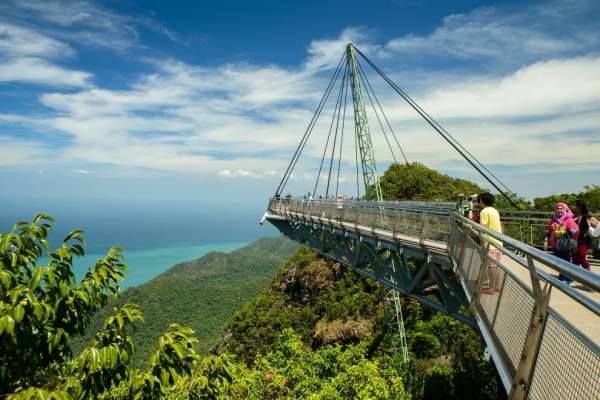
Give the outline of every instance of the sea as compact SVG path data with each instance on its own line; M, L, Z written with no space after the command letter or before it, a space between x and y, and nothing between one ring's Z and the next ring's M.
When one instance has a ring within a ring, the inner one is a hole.
M74 271L77 278L81 279L96 260L103 257L111 246L117 245L124 249L125 260L129 271L124 282L120 283L122 288L141 285L147 282L176 264L198 258L212 251L228 252L240 248L261 237L278 235L277 231L268 224L260 226L258 222L262 214L259 208L220 210L216 208L212 210L195 211L188 209L126 209L122 210L114 209L91 212L86 208L67 210L58 208L51 213L55 219L49 241L52 246L58 246L66 235L73 229L82 229L87 242L85 257L74 260ZM17 220L31 220L34 214L13 207L4 209L0 216L0 232L8 232ZM37 264L42 265L47 262L47 257L42 257Z

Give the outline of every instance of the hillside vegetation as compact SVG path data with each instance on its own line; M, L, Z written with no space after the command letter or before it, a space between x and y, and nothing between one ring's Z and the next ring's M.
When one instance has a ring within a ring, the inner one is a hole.
M398 352L398 336L389 332L387 321L392 311L386 289L374 281L333 262L324 259L304 247L298 250L269 286L256 298L241 308L225 326L223 336L217 348L218 353L234 353L249 366L250 374L263 373L263 381L255 384L260 392L259 398L272 399L282 398L347 399L355 398L374 399L496 399L498 389L493 366L483 358L483 345L478 333L467 326L439 313L422 307L418 302L404 298L403 304L410 354L410 364L404 364ZM281 350L282 346L293 346L296 350Z
M198 259L176 265L144 285L129 288L108 306L95 315L85 336L75 340L75 348L79 349L89 342L94 333L99 329L113 307L128 303L138 304L145 317L143 323L137 323L133 338L136 349L134 359L134 365L143 366L151 353L159 336L171 323L176 322L190 327L194 330L199 341L197 348L201 354L206 354L219 336L224 324L234 311L253 298L269 283L276 272L294 252L298 245L285 237L267 237L258 240L242 248L229 253L211 252Z

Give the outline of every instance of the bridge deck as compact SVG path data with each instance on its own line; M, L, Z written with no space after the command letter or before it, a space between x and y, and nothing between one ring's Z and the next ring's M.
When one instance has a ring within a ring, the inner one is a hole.
M307 203L297 199L272 200L266 217L287 235L296 240L304 241L322 254L351 266L390 287L442 312L469 323L474 321L463 314L467 304L478 325L500 374L503 384L513 399L600 399L600 274L600 267L594 265L592 274L505 235L499 234L457 215L413 207L409 210L379 203L365 204L352 202L341 207L330 201ZM403 258L406 254L427 259L416 271L410 272ZM498 261L489 256L484 243L493 243L503 254ZM571 277L579 284L573 288L555 279L559 271ZM437 289L442 304L430 302L428 289ZM398 263L405 265L397 270Z
M329 224L350 230L355 230L363 234L374 235L380 238L392 239L415 248L423 248L430 253L438 255L448 256L448 249L446 243L413 236L365 225L318 216L314 216L296 212L286 212L290 218L308 218L316 224ZM551 294L550 307L559 313L567 320L596 343L600 345L600 329L598 316L588 309L582 306L560 290L556 290ZM531 289L531 281L528 270L512 259L505 257L502 262L504 266L508 268L526 285ZM578 284L577 288L582 291L582 294L600 303L600 293L586 290L584 286ZM537 268L551 275L557 273L540 262L534 262ZM600 266L592 266L592 271L600 274ZM485 296L497 296L500 294L496 293Z

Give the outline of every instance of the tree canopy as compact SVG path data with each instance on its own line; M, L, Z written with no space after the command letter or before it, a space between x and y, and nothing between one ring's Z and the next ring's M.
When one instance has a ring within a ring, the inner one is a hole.
M380 182L384 198L391 200L416 200L439 201L454 201L459 193L463 193L466 195L477 194L486 191L476 184L467 180L447 176L427 167L422 164L414 162L409 164L392 164L380 178ZM371 189L368 194L373 197L373 190Z

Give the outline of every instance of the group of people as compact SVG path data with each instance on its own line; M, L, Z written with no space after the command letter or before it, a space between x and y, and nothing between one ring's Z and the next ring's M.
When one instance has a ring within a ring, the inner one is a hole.
M600 237L600 222L589 211L584 201L578 199L575 204L575 213L573 213L567 204L560 202L555 204L555 212L548 224L544 246L545 251L551 250L554 256L582 267L590 271L590 263L587 256L592 243L592 237ZM462 193L458 195L455 208L456 212L498 233L502 233L502 226L499 212L493 206L496 198L490 193L470 196L467 200ZM489 268L489 283L483 286L483 292L494 292L496 287L494 280L500 274L493 267ZM491 260L500 260L501 252L493 245L499 242L488 236L489 255ZM570 284L572 279L560 274L559 279Z
M591 215L584 201L578 199L575 204L575 213L573 213L567 204L560 202L555 205L555 212L548 225L546 238L544 244L544 251L551 249L554 256L582 267L587 270L590 270L590 263L588 259L588 252L591 246L592 238L600 236L600 224L598 220ZM570 284L571 279L562 275L558 278Z

